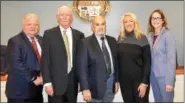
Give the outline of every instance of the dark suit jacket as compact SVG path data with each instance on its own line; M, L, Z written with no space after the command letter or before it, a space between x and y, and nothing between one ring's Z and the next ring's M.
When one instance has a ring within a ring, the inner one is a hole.
M63 95L66 90L68 82L67 65L67 54L65 46L61 32L59 26L57 26L44 32L43 41L43 49L41 66L41 70L43 74L43 78L44 84L50 82L52 83L54 89L54 93L57 95ZM75 85L74 88L77 91L78 82L76 72L76 54L77 44L80 39L84 38L84 34L81 32L72 28L70 29L72 29L73 47L73 67L71 72L74 73L74 81Z
M3 75L7 73L6 62L7 64L6 59L6 47L8 46L4 45L1 45L0 50L0 75Z
M106 67L102 52L97 39L96 38L94 34L93 35L88 37L84 39L80 42L77 56L78 62L77 60L78 78L79 76L81 90L84 90L89 89L91 92L93 98L100 99L104 96L106 88L107 76L106 71ZM115 81L117 81L117 44L116 40L112 37L108 36L106 36L109 46L111 50L113 61L114 67L114 71Z
M32 78L36 76L38 76L38 74L40 70L40 64L39 64L34 50L31 43L27 37L24 33L25 32L22 32L17 35L13 37L8 40L7 53L7 63L8 73L8 77L6 85L6 96L11 99L19 99L19 98L23 99L27 99L33 97L35 94L35 88L37 88L32 81ZM41 46L42 36L41 38L38 34L36 37Z

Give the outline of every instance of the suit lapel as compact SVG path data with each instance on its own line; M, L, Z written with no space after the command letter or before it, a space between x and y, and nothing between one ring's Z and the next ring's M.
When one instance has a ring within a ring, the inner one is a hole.
M31 48L31 50L33 53L36 58L36 52L35 54L34 48L33 48L31 43L26 35L26 33L25 35L22 31L21 34L21 35L23 39L26 44L26 45L30 50Z
M41 39L37 36L36 37L38 42L40 46L41 47L42 47L42 43Z
M72 37L72 48L73 56L74 58L76 47L76 34L75 36L76 33L73 28L71 28L72 34L71 33ZM66 52L66 50L64 42L62 35L62 33L58 25L56 33L58 39L60 39L60 41L61 41L63 46L62 46Z
M61 29L60 31L59 25L56 30L56 35L55 33L57 41L59 38L59 40L62 44L63 45L59 47L62 47L65 52L67 52L65 46L63 39Z
M159 35L155 41L152 47L155 48L158 43L160 39L161 35ZM152 41L153 39L152 43L154 40L154 35L152 35Z
M160 33L159 34L159 35L156 40L154 44L153 43L153 48L157 47L156 46L156 44L157 46L160 41L162 34L164 34L165 30L165 28L163 27ZM154 33L152 36L152 43L154 38Z
M152 50L153 46L153 37L152 33L149 33L148 36L148 41L151 48Z
M94 48L95 46L95 49L99 57L102 61L100 62L103 62L105 66L106 66L106 65L103 55L102 51L97 39L96 38L94 34L92 36L92 44Z
M111 39L110 41L109 37L106 36L107 41L110 48L111 53L112 57L112 61L114 65L114 57L113 53L114 51L113 47L114 47L112 43L111 45ZM108 47L107 46L107 48L108 48Z
M73 58L74 59L75 52L76 48L76 35L75 31L71 28L72 32L72 46Z
M98 53L101 53L103 56L102 51L97 39L96 38L94 34L92 36L93 43L92 41L93 45Z

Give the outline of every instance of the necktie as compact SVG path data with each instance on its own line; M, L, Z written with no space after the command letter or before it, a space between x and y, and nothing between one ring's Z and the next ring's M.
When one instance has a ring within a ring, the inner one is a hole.
M104 37L101 37L102 43L102 50L104 58L106 64L107 70L107 75L110 76L111 72L111 65L110 56L108 51L105 45L105 41Z
M36 42L34 38L32 38L32 45L36 54L37 58L37 59L40 65L40 61L41 57L38 50Z
M69 42L66 32L66 30L64 30L63 33L64 33L63 36L65 47L66 47L67 55L68 69L68 74L71 70L71 60L70 55Z
M38 48L36 43L35 38L31 38L32 40L32 45L34 49L37 59L40 65L41 57L39 53ZM40 72L40 77L42 75Z

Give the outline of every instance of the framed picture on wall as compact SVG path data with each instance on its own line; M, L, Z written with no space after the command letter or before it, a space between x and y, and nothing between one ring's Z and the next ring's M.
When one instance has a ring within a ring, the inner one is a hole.
M82 20L87 21L91 21L91 20L94 16L98 16L100 15L105 16L110 10L110 2L108 0L102 1L103 0L95 1L87 0L89 1L73 1L73 10L78 17Z

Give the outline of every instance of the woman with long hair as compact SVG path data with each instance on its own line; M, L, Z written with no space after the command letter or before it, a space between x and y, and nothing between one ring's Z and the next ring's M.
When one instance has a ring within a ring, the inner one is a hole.
M152 55L151 53L152 58L151 77L151 84L153 91L155 102L173 102L174 94L175 77L176 61L176 54L175 39L173 35L170 32L167 26L167 20L164 14L161 9L155 9L151 14L149 18L148 25L148 35L147 37L151 47L151 49Z
M118 40L118 54L119 78L120 86L124 102L150 102L148 101L149 87L149 80L151 64L151 54L150 47L148 41L146 37L142 32L139 26L139 23L137 19L135 14L131 13L127 13L122 17L121 21L121 25L120 34Z

